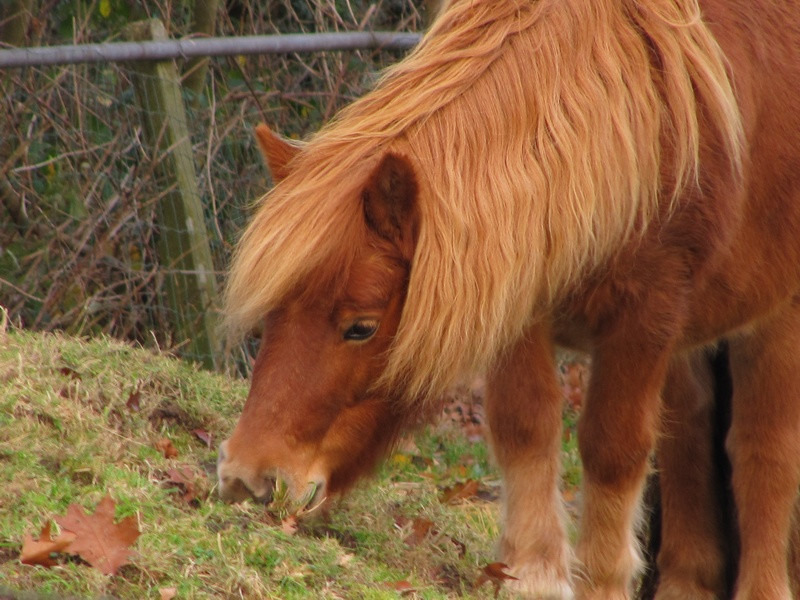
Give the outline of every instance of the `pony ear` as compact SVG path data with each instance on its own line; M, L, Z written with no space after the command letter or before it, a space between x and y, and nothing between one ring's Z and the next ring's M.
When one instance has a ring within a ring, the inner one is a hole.
M290 171L288 166L292 159L302 150L303 146L302 142L295 142L287 139L273 132L268 126L263 123L259 123L255 129L256 138L265 161L275 181L280 181L286 177Z
M385 155L381 162L370 176L363 192L363 206L366 223L376 233L394 244L408 261L413 255L417 238L417 200L418 188L413 167L405 157L390 153Z

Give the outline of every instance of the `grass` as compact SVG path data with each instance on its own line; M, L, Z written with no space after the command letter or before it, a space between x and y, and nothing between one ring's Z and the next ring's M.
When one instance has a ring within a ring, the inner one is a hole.
M372 480L361 485L332 512L329 521L301 525L297 532L285 533L261 507L248 503L228 506L217 499L215 488L216 443L228 434L236 420L247 391L247 382L201 371L181 361L104 338L85 340L59 335L0 329L0 590L19 598L160 598L159 589L176 587L178 598L387 598L492 598L492 587L474 588L481 568L494 560L494 541L499 533L498 479L484 443L470 443L454 428L431 429L417 436L411 451L394 455ZM115 576L106 576L76 559L64 559L51 569L21 565L18 558L23 535L37 535L43 525L76 503L91 511L107 492L117 501L116 518L135 515L142 533L134 547L138 555ZM471 478L481 481L482 497L453 506L440 502L441 488ZM188 466L195 474L196 498L188 504L166 481L169 469ZM417 519L432 521L431 531L420 540L409 541ZM154 445L167 437L179 453L168 460ZM192 431L196 429L212 434L211 449Z

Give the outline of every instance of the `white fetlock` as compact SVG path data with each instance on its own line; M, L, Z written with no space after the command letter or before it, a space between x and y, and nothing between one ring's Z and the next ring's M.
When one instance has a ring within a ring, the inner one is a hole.
M507 572L518 579L514 580L506 580L506 588L525 600L574 600L575 596L570 582L566 578L559 576L555 569L549 568L542 565L526 565L515 568L511 568Z

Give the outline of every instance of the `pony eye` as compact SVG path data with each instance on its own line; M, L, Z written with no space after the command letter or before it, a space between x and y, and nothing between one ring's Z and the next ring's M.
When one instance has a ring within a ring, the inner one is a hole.
M363 341L372 337L377 330L378 326L378 321L372 320L361 320L354 323L344 332L343 337L345 340L352 341Z

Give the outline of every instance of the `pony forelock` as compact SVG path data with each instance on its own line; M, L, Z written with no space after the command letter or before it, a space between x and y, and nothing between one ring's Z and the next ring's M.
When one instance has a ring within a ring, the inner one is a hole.
M703 22L696 0L454 0L444 9L418 49L386 72L374 90L349 106L317 134L293 162L294 172L266 196L237 248L226 292L226 315L232 330L243 332L279 303L294 285L347 265L349 247L364 228L360 193L370 170L387 150L406 156L414 167L419 185L420 230L402 319L380 384L402 389L407 398L435 397L457 378L484 369L577 278L613 255L657 218L665 218L698 176L702 113L730 156L732 177L738 174L743 134L739 113L720 48Z

